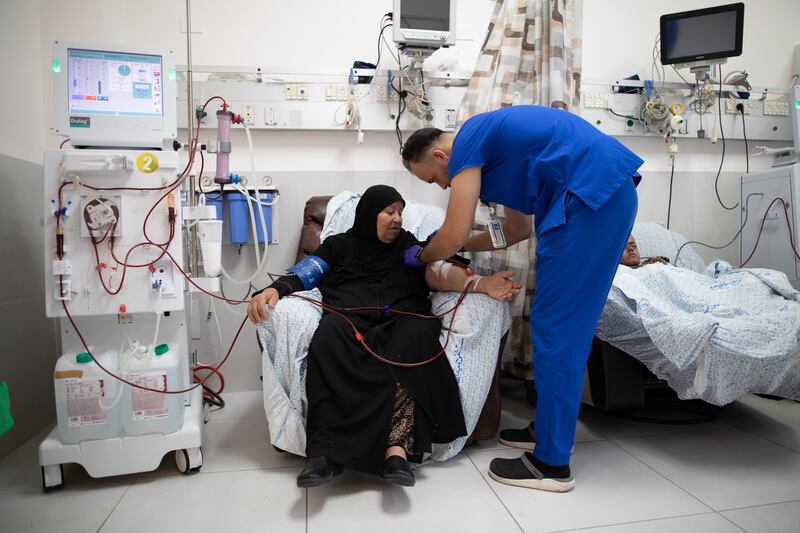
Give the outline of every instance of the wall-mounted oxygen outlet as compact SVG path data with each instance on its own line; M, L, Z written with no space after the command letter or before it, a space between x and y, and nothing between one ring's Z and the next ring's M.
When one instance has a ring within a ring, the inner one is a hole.
M152 297L176 297L175 276L175 271L174 266L171 261L166 261L162 260L157 262L152 265L151 274L149 280L150 293Z
M255 125L255 106L251 104L242 104L242 111L241 115L243 120L246 125Z

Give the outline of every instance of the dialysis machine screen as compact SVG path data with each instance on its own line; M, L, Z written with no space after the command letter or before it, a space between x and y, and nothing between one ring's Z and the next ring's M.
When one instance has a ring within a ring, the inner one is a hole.
M163 117L163 69L161 56L74 49L70 48L68 52L68 106L70 115L101 115L143 117Z

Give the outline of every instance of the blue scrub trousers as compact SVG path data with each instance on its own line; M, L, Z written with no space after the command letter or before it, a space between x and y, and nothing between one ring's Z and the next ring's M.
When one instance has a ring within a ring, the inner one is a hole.
M538 460L553 466L568 465L574 440L586 365L595 331L635 219L638 202L633 180L626 182L595 212L575 196L567 193L565 211L566 223L546 231L539 236L537 246L536 284L530 321L534 351L534 375L537 392L536 416L534 430L537 440L533 454Z

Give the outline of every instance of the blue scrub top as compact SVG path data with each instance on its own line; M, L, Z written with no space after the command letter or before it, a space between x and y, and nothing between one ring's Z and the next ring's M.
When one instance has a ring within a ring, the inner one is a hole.
M455 137L447 171L451 180L461 171L470 167L481 167L482 176L480 196L481 201L498 203L526 214L535 215L537 237L546 230L566 223L564 211L567 192L572 193L594 210L602 206L624 181L632 179L637 186L641 178L637 171L644 161L614 138L602 133L595 127L576 115L562 110L539 106L512 106L474 116L465 122Z

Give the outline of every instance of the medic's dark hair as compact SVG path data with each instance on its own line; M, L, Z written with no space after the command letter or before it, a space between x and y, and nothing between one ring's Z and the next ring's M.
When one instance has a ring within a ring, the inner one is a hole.
M437 128L430 127L420 129L416 131L408 138L403 147L401 153L404 165L410 172L410 164L419 160L428 148L434 144L444 132Z

